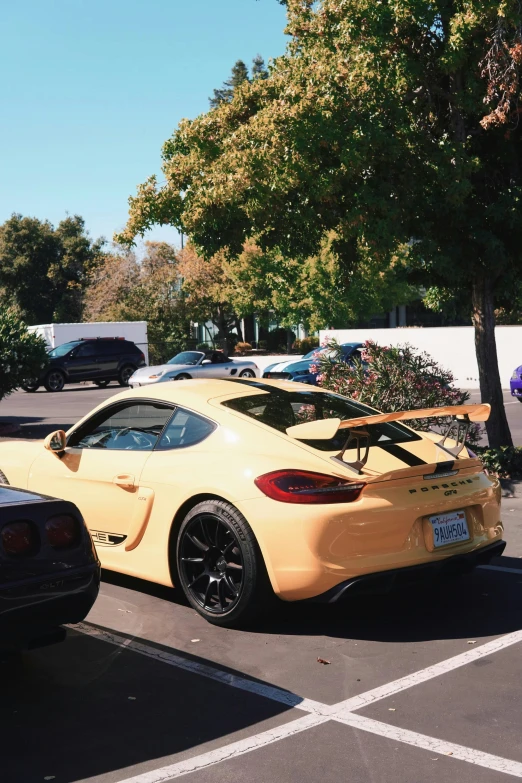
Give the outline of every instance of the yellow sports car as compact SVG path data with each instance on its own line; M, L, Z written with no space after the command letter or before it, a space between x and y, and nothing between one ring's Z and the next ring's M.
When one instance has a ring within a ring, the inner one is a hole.
M74 501L79 506L96 544L103 567L167 585L180 584L190 604L209 621L221 625L239 624L261 606L271 591L284 600L315 599L334 602L347 593L385 590L395 581L415 581L444 568L469 568L503 552L499 483L464 446L468 423L488 419L488 405L471 405L381 414L348 398L297 382L238 380L193 380L122 392L103 402L68 432L56 431L43 442L15 441L0 443L0 481ZM444 415L455 416L445 436L413 430L400 422Z

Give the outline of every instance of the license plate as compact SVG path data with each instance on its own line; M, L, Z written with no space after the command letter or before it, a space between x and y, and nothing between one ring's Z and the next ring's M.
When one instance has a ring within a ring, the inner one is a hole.
M430 522L433 530L433 539L435 548L463 541L469 540L470 536L467 524L465 512L461 510L445 513L429 517Z

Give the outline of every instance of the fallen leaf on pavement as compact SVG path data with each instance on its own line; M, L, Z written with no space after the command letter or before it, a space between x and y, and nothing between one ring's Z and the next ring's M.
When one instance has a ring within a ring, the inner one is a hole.
M331 661L318 657L317 660L317 662L322 664L327 665L331 664Z
M468 640L467 644L471 645L476 644L476 641L474 640Z
M199 639L191 639L191 642L194 643L198 642L201 640Z
M396 711L396 708L388 708L389 711Z

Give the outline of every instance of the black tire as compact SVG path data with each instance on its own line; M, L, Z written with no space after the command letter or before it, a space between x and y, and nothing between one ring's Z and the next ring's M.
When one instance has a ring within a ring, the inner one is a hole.
M38 382L32 382L32 383L29 381L25 383L20 387L26 392L29 393L33 393L37 391L40 385Z
M44 380L44 386L48 392L61 392L65 384L65 375L59 370L50 370L47 374Z
M105 388L109 385L110 381L108 380L98 380L93 382L100 388Z
M244 517L233 505L221 500L207 500L198 504L188 512L179 531L176 548L176 569L179 583L190 605L211 624L224 627L239 627L251 621L273 594L261 553L252 530Z
M180 380L184 380L191 379L191 377L189 374L185 373L180 373L182 374L177 375L174 380L178 381Z
M255 373L253 370L249 369L245 369L239 373L239 377L246 378L256 378Z
M517 397L518 401L522 403L522 397L518 397L518 399Z
M118 382L120 386L125 387L129 386L128 382L130 378L134 373L137 369L132 365L127 364L122 367L119 373L118 378Z
M9 485L9 482L7 478L1 469L0 470L0 484L4 484Z

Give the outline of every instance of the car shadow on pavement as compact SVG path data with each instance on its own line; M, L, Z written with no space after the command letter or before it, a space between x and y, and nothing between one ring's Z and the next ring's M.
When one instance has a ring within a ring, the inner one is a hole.
M507 573L478 569L461 577L444 581L438 580L406 590L396 590L384 595L349 597L342 602L330 605L306 601L293 603L280 601L265 614L252 622L245 632L263 635L315 636L395 643L483 637L505 634L522 628L522 573ZM113 572L103 571L103 581L183 606L187 605L181 591ZM500 563L511 559L499 558Z
M485 570L478 570L450 581L435 581L406 590L396 590L384 595L347 598L344 602L332 605L305 604L287 605L281 608L279 617L265 622L257 630L261 633L300 635L322 635L331 637L402 644L403 643L455 639L472 639L505 634L522 628L522 573L508 574Z
M198 753L201 745L224 738L244 731L266 720L265 729L287 721L291 707L226 685L71 630L65 643L26 654L22 660L10 664L4 673L0 706L0 723L2 727L2 780L6 783L24 783L54 778L61 783L67 783L121 771L121 778L171 763ZM176 654L199 664L207 664L207 660L175 650ZM233 676L241 673L228 669Z

